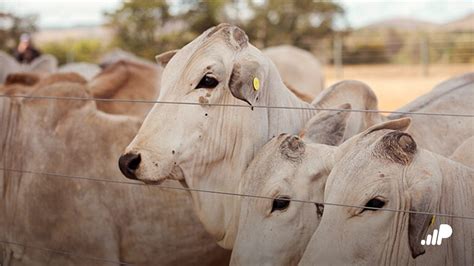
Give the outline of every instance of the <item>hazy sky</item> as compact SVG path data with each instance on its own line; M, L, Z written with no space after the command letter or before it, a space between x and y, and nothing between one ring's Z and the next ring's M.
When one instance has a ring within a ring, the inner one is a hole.
M347 20L351 26L356 27L366 25L379 20L396 17L407 17L442 23L468 14L474 12L474 0L407 0L403 1L397 0L374 0L370 1L356 0L337 0L345 7ZM121 0L9 0L0 0L0 11L4 11L22 14L26 14L35 13L39 14L39 23L40 27L67 27L77 25L96 25L103 22L103 12L107 10L112 10L120 4Z

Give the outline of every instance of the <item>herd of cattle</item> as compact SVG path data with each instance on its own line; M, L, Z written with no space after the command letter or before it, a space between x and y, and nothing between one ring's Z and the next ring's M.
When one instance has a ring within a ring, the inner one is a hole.
M377 112L377 98L369 86L359 81L342 81L325 89L319 62L310 54L295 47L281 46L259 50L249 43L246 33L233 25L221 24L206 31L181 49L158 55L155 64L123 52L110 53L101 60L100 66L81 63L58 67L54 57L42 56L30 65L19 65L6 54L0 54L0 265L104 265L126 263L138 265L371 265L474 265L474 73L468 73L442 82L431 91L387 116ZM454 234L440 246L423 246L420 241L441 224L450 224Z

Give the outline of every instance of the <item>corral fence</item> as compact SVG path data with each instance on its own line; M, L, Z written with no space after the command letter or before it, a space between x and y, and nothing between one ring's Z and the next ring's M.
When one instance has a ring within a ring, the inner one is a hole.
M320 60L322 64L334 66L337 79L344 79L344 67L355 65L385 64L410 65L419 65L421 74L426 77L430 75L430 66L436 64L467 64L474 63L474 32L464 32L444 34L414 34L404 39L400 37L388 37L369 32L369 33L355 35L339 34L317 41L302 40L300 47L309 50ZM104 47L97 47L97 40L93 39L90 43L86 40L69 40L66 45L59 43L50 46L48 52L57 53L57 57L68 63L76 62L83 58L91 59L106 51ZM81 42L80 50L73 48L75 42Z
M370 64L407 64L420 66L420 72L424 76L429 76L430 72L430 65L435 64L474 64L474 31L466 32L444 33L426 33L412 34L407 37L403 37L397 32L388 30L387 36L383 36L369 32L355 35L339 34L335 34L330 38L314 43L309 43L304 44L325 64L334 66L336 72L335 75L338 79L344 79L344 67L349 65Z

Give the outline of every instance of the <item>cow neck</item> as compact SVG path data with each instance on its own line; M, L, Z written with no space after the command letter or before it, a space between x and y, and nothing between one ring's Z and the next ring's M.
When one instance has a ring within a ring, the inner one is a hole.
M437 165L439 165L442 174L441 189L441 195L450 195L454 197L457 195L463 195L457 200L447 200L451 197L441 197L439 213L445 213L461 216L474 216L474 208L466 208L466 206L472 206L471 198L473 198L474 188L474 182L472 169L458 162L449 159L445 157L426 150L424 152L430 153L437 158ZM453 223L461 219L445 218ZM474 234L474 232L470 233Z
M285 86L281 80L275 67L272 64L271 71L279 78L271 79L269 86L272 89L267 91L265 97L267 100L269 106L287 107L296 108L304 108L302 109L295 109L273 108L268 109L268 129L269 129L266 142L273 137L277 136L282 133L298 134L300 130L302 130L306 122L315 114L315 110L311 110L315 107L299 99Z
M266 135L261 137L259 141L255 141L256 145L249 150L241 150L238 157L224 158L219 164L207 165L205 171L205 176L198 177L201 181L194 184L190 184L192 188L230 193L241 193L240 182L246 168L257 152L267 142L273 137L283 133L297 134L303 127L306 122L314 115L315 111L311 110L312 106L296 97L283 83L280 78L276 68L272 65L270 69L269 77L277 77L270 80L269 84L262 89L262 98L267 106L276 106L298 108L310 108L308 109L283 109L271 108L267 109L267 116L268 130ZM195 209L200 219L207 231L211 233L222 247L231 249L235 240L238 223L238 218L240 214L240 197L235 196L193 191L191 193L193 200ZM245 140L236 141L236 147L240 143L245 143ZM202 179L212 180L215 182L203 182Z
M417 153L418 160L415 160L411 168L422 167L429 170L430 182L439 184L439 196L433 199L435 208L428 212L441 213L451 215L472 217L474 213L472 206L472 200L473 196L472 192L474 187L472 178L473 172L471 168L442 156L424 149L419 149ZM469 243L472 239L474 232L470 227L466 227L464 219L455 218L449 217L435 216L435 226L430 226L427 233L432 233L433 229L437 228L437 224L442 223L448 224L453 227L453 231L459 230L463 233L453 235L448 243L442 243L446 246L444 250L438 251L427 249L425 255L418 257L416 261L424 265L435 264L440 258L444 258L447 265L467 264L464 261L460 264L458 258L468 258L473 255L467 253L469 249L456 249L453 243ZM404 256L394 257L397 259L390 264L401 264L413 261L410 254ZM412 179L416 176L409 173ZM403 250L398 252L402 254Z

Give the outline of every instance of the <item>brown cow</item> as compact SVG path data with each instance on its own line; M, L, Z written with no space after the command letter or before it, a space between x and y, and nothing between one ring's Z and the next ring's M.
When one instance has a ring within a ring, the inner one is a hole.
M104 265L105 261L86 259L92 257L144 265L186 265L223 263L228 260L229 254L217 246L206 233L191 210L191 202L184 191L144 187L136 185L99 182L12 171L5 169L15 169L104 179L114 182L124 181L116 166L117 157L138 130L141 121L135 117L108 114L98 110L95 101L52 100L38 99L0 98L0 168L0 254L0 265ZM60 81L35 87L29 93L33 96L46 96L91 98L86 85L79 82ZM73 256L1 242L12 242L31 246L70 252L78 256ZM169 186L179 186L169 181ZM10 89L10 94L15 94L14 89Z
M119 60L117 62L107 65L104 70L91 80L90 87L92 94L95 98L117 99L140 100L146 100L151 101L156 100L159 94L159 84L161 77L162 68L156 65L146 64L138 61L126 60ZM97 105L99 109L109 113L118 114L124 114L137 116L143 118L152 107L152 103L134 103L112 102L106 102L98 101Z

